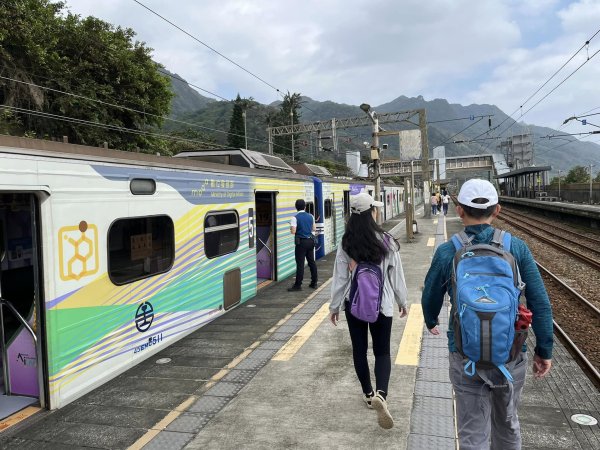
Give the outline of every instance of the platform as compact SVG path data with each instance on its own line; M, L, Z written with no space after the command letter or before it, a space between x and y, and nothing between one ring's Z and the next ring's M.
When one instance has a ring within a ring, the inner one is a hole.
M422 284L435 246L462 227L451 207L448 217L417 218L420 232L411 244L404 243L404 221L388 221L387 228L400 237L402 258L409 292L410 313L408 319L394 318L392 337L392 372L388 400L396 425L390 430L381 430L377 424L375 412L366 408L352 363L350 340L344 318L335 328L327 319L329 287L334 255L329 255L318 262L320 285L316 291L310 289L289 293L290 280L268 286L253 300L221 317L102 387L60 410L38 414L0 434L0 448L97 448L168 449L364 448L455 449L456 445L452 393L447 371L447 351L445 334L435 337L424 330L420 305ZM574 424L569 418L575 413L585 413L600 419L600 395L561 346L557 345L552 372L546 379L534 381L529 372L520 412L524 449L586 448L600 449L599 428ZM165 364L157 364L165 358L171 359Z

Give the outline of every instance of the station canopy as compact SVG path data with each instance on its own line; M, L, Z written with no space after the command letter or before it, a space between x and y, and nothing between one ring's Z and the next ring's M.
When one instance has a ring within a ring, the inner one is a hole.
M504 173L494 176L495 179L500 179L513 178L521 176L534 174L537 173L550 171L553 168L550 166L528 166L530 167L525 167Z

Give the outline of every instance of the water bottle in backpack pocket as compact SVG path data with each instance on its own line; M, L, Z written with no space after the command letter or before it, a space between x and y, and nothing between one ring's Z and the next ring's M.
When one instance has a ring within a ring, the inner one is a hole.
M471 240L463 231L451 237L456 250L453 267L453 311L455 344L457 349L467 360L464 371L468 376L473 376L478 368L498 368L511 383L513 378L504 365L515 359L518 354L513 351L515 344L515 327L519 306L520 296L523 286L516 263L509 251L511 238L509 233L496 229L491 243L472 245ZM522 331L518 336L520 342L524 342Z

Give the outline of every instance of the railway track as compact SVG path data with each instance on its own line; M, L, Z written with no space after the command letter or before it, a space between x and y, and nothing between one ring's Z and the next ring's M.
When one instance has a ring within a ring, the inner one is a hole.
M600 239L580 233L566 227L560 226L554 223L550 224L546 223L541 223L540 220L534 219L512 210L507 211L502 209L500 217L506 217L523 222L536 229L541 230L548 235L582 247L588 251L600 257Z
M543 231L536 231L530 223L525 224L518 222L522 219L509 218L508 215L501 215L499 219L518 229L523 230L533 237L542 241L584 262L591 267L600 271L600 261L597 256L595 257L591 257L553 240L546 236L548 234L553 235L555 239L568 240L563 237L552 233L548 228L536 227L538 229ZM600 256L600 252L592 247L593 243L587 249L593 249L591 252Z
M563 343L570 351L595 384L600 387L600 350L596 339L591 339L600 328L600 311L597 307L574 290L548 269L536 262L544 281L553 306L554 324L555 331ZM576 302L581 309L573 308L572 302Z

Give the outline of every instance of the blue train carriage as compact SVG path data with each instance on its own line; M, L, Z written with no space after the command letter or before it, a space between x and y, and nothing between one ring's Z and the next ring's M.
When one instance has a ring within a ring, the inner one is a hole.
M53 410L74 400L256 294L258 283L283 278L293 273L293 245L288 226L296 198L314 198L312 179L294 174L186 160L18 138L0 137L0 228L2 316L0 331L6 343L1 352L3 383L12 400L35 403Z
M349 212L349 205L350 185L348 181L331 178L322 178L312 177L314 182L315 200L315 218L317 230L319 238L319 243L316 249L316 258L320 258L329 253L336 250L341 241L345 228L345 221Z

